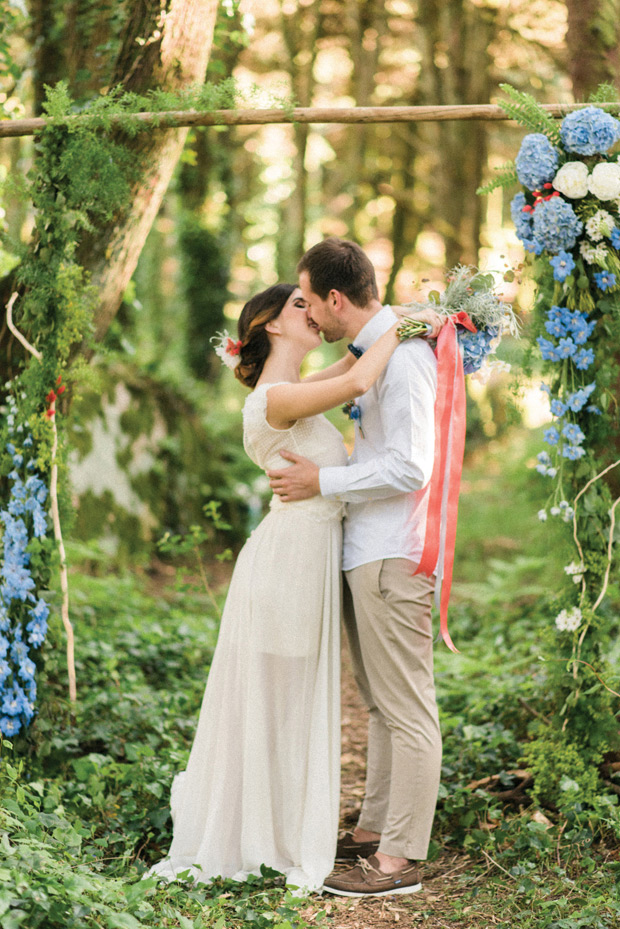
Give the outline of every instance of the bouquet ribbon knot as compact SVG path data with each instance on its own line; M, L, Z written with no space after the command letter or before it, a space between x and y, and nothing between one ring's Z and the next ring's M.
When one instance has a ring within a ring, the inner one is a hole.
M452 582L458 511L458 504L466 431L466 399L463 360L458 346L456 325L461 325L475 333L477 329L464 310L449 316L449 321L442 329L437 340L437 393L435 405L435 446L433 470L430 482L426 530L423 552L415 574L424 574L430 577L436 572L435 601L440 613L440 635L451 651L457 652L448 630L448 607Z

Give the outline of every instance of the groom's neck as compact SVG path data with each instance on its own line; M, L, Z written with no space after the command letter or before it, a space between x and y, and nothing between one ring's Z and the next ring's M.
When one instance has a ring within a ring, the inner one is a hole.
M372 318L382 309L382 303L378 300L374 300L365 307L351 307L345 336L349 341L353 341L362 329L368 322Z

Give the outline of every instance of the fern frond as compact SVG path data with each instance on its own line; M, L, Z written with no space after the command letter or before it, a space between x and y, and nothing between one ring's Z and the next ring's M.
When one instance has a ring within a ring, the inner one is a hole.
M596 105L615 104L616 108L620 105L618 101L618 92L614 85L607 83L601 83L595 91L591 93L588 102Z
M501 84L500 89L511 99L498 101L501 108L510 116L518 122L534 132L540 132L547 136L554 145L560 146L560 135L558 125L555 119L547 113L531 95L520 91L508 84Z
M485 195L500 187L508 187L519 182L513 162L508 162L494 169L496 176L484 186L480 187L476 190L477 195Z

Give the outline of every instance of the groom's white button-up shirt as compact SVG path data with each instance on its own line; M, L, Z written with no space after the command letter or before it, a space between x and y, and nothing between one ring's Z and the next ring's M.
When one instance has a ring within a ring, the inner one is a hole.
M321 494L348 503L344 536L343 569L348 570L373 561L401 557L419 561L423 548L428 500L427 487L432 473L434 453L434 408L437 380L435 355L424 339L414 338L398 346L381 376L365 395L356 401L361 411L361 421L355 424L355 447L347 466L321 468L319 474ZM385 306L369 320L354 340L355 345L364 350L374 343L397 319L390 307Z

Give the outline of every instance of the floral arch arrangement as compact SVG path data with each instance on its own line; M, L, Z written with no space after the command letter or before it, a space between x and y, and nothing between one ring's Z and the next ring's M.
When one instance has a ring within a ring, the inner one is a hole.
M607 600L616 538L616 511L620 498L612 499L610 476L620 464L614 442L619 426L617 392L620 374L620 121L608 110L619 111L614 88L602 87L589 106L569 113L559 123L529 96L503 84L507 99L499 105L528 130L514 162L500 169L500 175L479 193L520 182L523 188L511 200L511 213L517 234L528 254L527 261L536 285L529 358L540 351L544 380L540 389L548 395L552 422L544 432L546 447L539 452L536 470L549 485L548 501L537 517L564 520L574 555L549 604L549 626L544 640L548 657L544 711L526 755L536 781L536 792L562 805L567 798L561 786L568 771L582 798L592 800L598 789L598 770L605 753L619 744L613 704L619 696L609 687L606 661L614 623Z

